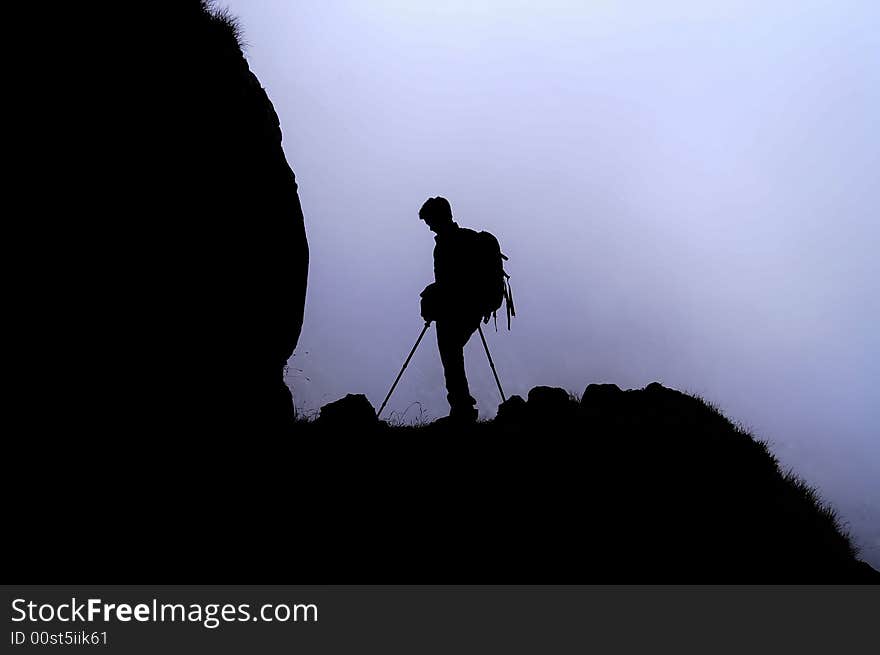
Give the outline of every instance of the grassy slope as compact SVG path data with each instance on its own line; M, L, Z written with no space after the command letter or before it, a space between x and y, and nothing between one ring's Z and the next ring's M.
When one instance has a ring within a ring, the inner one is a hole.
M832 509L818 500L817 493L791 473L783 473L768 448L700 399L654 384L643 390L622 391L588 388L583 400L531 401L516 410L468 428L452 426L351 426L301 422L297 428L309 461L299 480L334 479L338 487L358 490L343 503L323 507L339 519L329 531L341 540L372 538L361 546L364 556L389 571L421 570L431 579L437 574L510 581L611 582L838 582L870 579L872 570L856 560L853 545L841 528Z

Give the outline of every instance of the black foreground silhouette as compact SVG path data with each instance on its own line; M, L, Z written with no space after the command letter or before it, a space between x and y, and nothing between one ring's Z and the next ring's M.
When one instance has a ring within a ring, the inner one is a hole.
M318 421L301 423L311 456L308 477L316 482L326 476L342 480L350 491L307 514L321 536L319 550L357 577L358 566L381 573L379 580L416 579L444 581L638 583L879 583L880 574L859 559L831 509L820 502L816 492L790 472L782 472L768 448L701 400L655 383L640 390L622 391L614 384L590 384L578 401L562 388L534 387L525 399L515 395L500 406L496 419L471 425L443 422L417 426L390 426L371 417L365 397L351 395L322 409Z
M156 71L136 84L160 109L148 116L157 140L129 148L128 159L105 161L109 177L101 179L104 202L80 229L75 297L52 309L62 323L50 343L68 358L75 375L62 393L47 394L34 425L12 439L4 465L8 504L6 542L9 582L296 583L683 583L878 582L878 573L856 558L851 543L813 491L791 473L782 473L768 449L700 400L656 384L625 392L612 385L589 385L577 402L565 390L540 386L504 402L495 421L406 427L377 421L367 398L352 396L325 408L317 421L295 420L280 370L296 344L302 323L308 252L295 179L282 153L277 115L242 56L233 24L190 0L172 4L155 41ZM40 429L48 412L57 420L51 432Z
M119 79L105 80L137 94L131 100L121 92L96 114L125 115L123 131L113 122L99 126L108 139L126 143L120 152L95 154L88 161L102 166L85 189L95 198L86 215L76 222L75 264L58 277L64 281L72 274L81 276L57 316L62 319L60 361L71 380L58 402L71 401L63 410L67 429L114 440L123 432L128 443L173 432L215 439L255 431L264 434L286 430L293 423L293 405L282 371L297 344L302 325L308 266L308 247L295 177L284 155L278 115L243 55L236 23L196 0L184 0L163 8L161 20L142 18L155 31L144 67L131 65Z
M115 39L101 45L101 60L112 60L106 69L95 60L73 71L69 105L86 107L87 124L63 119L64 130L83 136L84 148L71 154L75 164L61 166L54 155L41 158L38 195L18 223L34 227L32 234L15 242L35 252L17 269L37 286L15 322L30 321L26 374L18 385L30 393L24 423L7 442L4 473L12 503L6 520L17 535L8 558L33 582L69 579L89 570L141 579L140 572L187 571L187 563L210 542L196 542L194 532L220 497L238 497L243 504L257 491L247 479L264 465L240 472L233 461L246 448L271 460L278 446L269 439L289 432L294 424L293 403L282 375L297 342L303 321L309 253L296 180L282 149L278 115L244 58L235 22L197 0L182 0L112 22ZM231 530L244 509L229 508L211 519L213 528ZM217 535L213 548L222 548L228 538Z

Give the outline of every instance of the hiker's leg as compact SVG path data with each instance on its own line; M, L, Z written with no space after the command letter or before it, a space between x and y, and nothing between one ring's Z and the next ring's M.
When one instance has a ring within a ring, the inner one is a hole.
M475 408L476 401L470 394L466 375L463 375L464 387L461 404L467 417L477 419L477 412ZM466 321L460 324L459 330L457 334L460 344L460 351L462 354L462 363L463 361L463 349L479 325L479 320L475 323Z
M452 320L440 320L436 322L438 346L444 370L447 392L447 397L451 410L451 414L463 412L471 413L476 401L470 395L465 371L463 349L470 336L476 328L470 330L462 323Z

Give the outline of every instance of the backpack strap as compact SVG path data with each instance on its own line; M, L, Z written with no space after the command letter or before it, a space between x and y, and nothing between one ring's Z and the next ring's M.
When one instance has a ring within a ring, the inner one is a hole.
M511 317L515 317L515 308L513 298L512 287L509 282L511 276L504 272L504 295L508 327L509 331L511 327Z

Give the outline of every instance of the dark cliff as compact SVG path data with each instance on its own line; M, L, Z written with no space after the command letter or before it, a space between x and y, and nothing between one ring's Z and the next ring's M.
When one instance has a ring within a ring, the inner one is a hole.
M55 103L44 107L51 124L73 138L46 150L32 140L32 155L41 165L17 219L15 288L24 301L12 314L23 336L13 342L21 363L15 384L23 401L12 401L23 417L8 444L3 475L8 493L19 498L9 511L9 524L23 527L9 555L33 581L58 572L75 577L88 568L78 564L107 548L120 552L179 544L192 517L180 507L198 505L203 494L221 491L205 472L221 477L223 490L234 489L241 476L230 464L241 446L294 429L293 404L282 373L302 328L308 265L308 247L296 180L282 150L278 115L242 53L234 23L194 0L183 0L157 8L137 7L136 15L107 8L98 35L68 34L82 40L54 65L67 73L65 86L52 89ZM57 554L59 538L73 545L63 559ZM100 568L116 571L112 554Z
M149 41L104 56L130 58L105 70L110 96L95 103L98 128L77 187L90 197L88 212L73 224L76 287L63 298L69 307L60 326L66 368L76 371L61 394L67 404L66 428L86 427L89 434L151 440L183 434L188 441L278 432L293 422L292 400L282 378L284 365L296 346L302 325L308 266L308 248L296 179L284 156L279 116L242 54L235 22L195 0L165 6L160 15L139 17L141 31L151 30Z
M183 117L183 129L175 130L178 142L170 144L169 157L176 158L177 190L169 199L169 215L164 217L174 262L173 274L164 278L163 291L170 299L161 309L183 332L171 340L169 364L185 371L183 395L189 399L195 388L201 407L195 425L203 428L206 414L222 429L239 428L247 434L264 434L290 424L293 409L282 371L297 343L303 320L308 261L308 249L295 177L282 152L279 119L260 82L249 69L238 42L235 25L223 16L214 16L201 7L185 20L191 23L182 45L186 58L177 58L177 77L181 79L182 107L170 97L172 113Z

